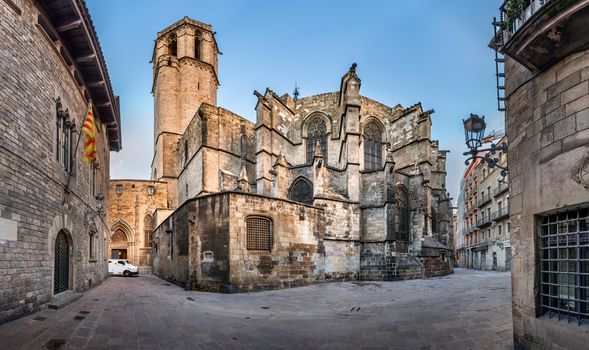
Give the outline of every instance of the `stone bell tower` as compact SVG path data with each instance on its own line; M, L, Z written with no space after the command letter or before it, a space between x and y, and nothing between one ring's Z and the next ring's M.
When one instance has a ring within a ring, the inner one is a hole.
M151 179L166 181L172 184L176 180L179 171L176 164L177 143L189 123L202 103L216 105L218 83L218 57L219 53L212 26L184 17L183 19L158 32L154 47L152 59L154 74L152 92L154 96L154 155L151 168Z

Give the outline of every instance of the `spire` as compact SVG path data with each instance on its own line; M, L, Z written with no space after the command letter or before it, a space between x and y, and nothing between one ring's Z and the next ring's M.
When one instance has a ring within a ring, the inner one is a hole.
M320 143L319 140L316 140L316 142L314 146L314 158L323 158L323 156Z
M296 81L295 80L295 85L293 93L294 101L297 101L298 99L298 97L300 93L299 88Z
M240 172L238 182L238 189L239 191L249 193L250 191L250 185L248 179L246 167L245 162L243 162Z

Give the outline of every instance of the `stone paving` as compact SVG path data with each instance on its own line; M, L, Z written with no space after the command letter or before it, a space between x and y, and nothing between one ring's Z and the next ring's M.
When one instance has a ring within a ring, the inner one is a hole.
M86 292L82 299L59 310L45 310L0 326L0 349L47 349L52 338L67 342L60 348L73 349L508 349L513 348L512 335L510 273L457 269L453 275L439 278L394 282L357 282L333 283L283 290L244 294L219 294L188 291L148 274L134 278L112 277L99 286Z

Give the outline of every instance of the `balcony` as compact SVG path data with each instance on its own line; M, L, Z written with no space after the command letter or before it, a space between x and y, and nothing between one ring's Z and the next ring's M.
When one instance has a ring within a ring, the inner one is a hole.
M493 196L496 197L502 194L507 191L508 191L509 187L509 184L507 183L500 183L498 187L493 190Z
M491 200L491 196L489 194L485 194L487 195L481 196L481 197L478 201L478 207L481 207L486 204L490 202Z
M502 207L492 213L491 217L493 221L498 221L505 218L509 216L509 207L507 206L503 206L505 207Z
M585 29L589 27L589 0L508 0L500 8L500 20L498 24L503 28L494 39L494 45L499 48L502 53L509 56L533 71L542 71L571 54L589 48L589 37Z
M491 223L491 217L488 215L483 215L482 218L478 219L477 222L477 227L482 228L490 225Z

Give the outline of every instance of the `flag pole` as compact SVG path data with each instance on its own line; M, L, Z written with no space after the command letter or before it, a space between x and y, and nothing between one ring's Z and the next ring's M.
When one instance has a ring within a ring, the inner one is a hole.
M82 134L82 128L83 128L86 116L87 115L84 115L84 119L81 124L78 134L78 138L74 149L72 163L74 163L74 161L77 157L77 152ZM69 189L70 180L72 176L72 170L71 168L68 174L68 179L66 185L65 184L66 189ZM86 110L86 114L91 106L92 106L92 99L90 99ZM70 164L70 167L73 167L74 164Z

